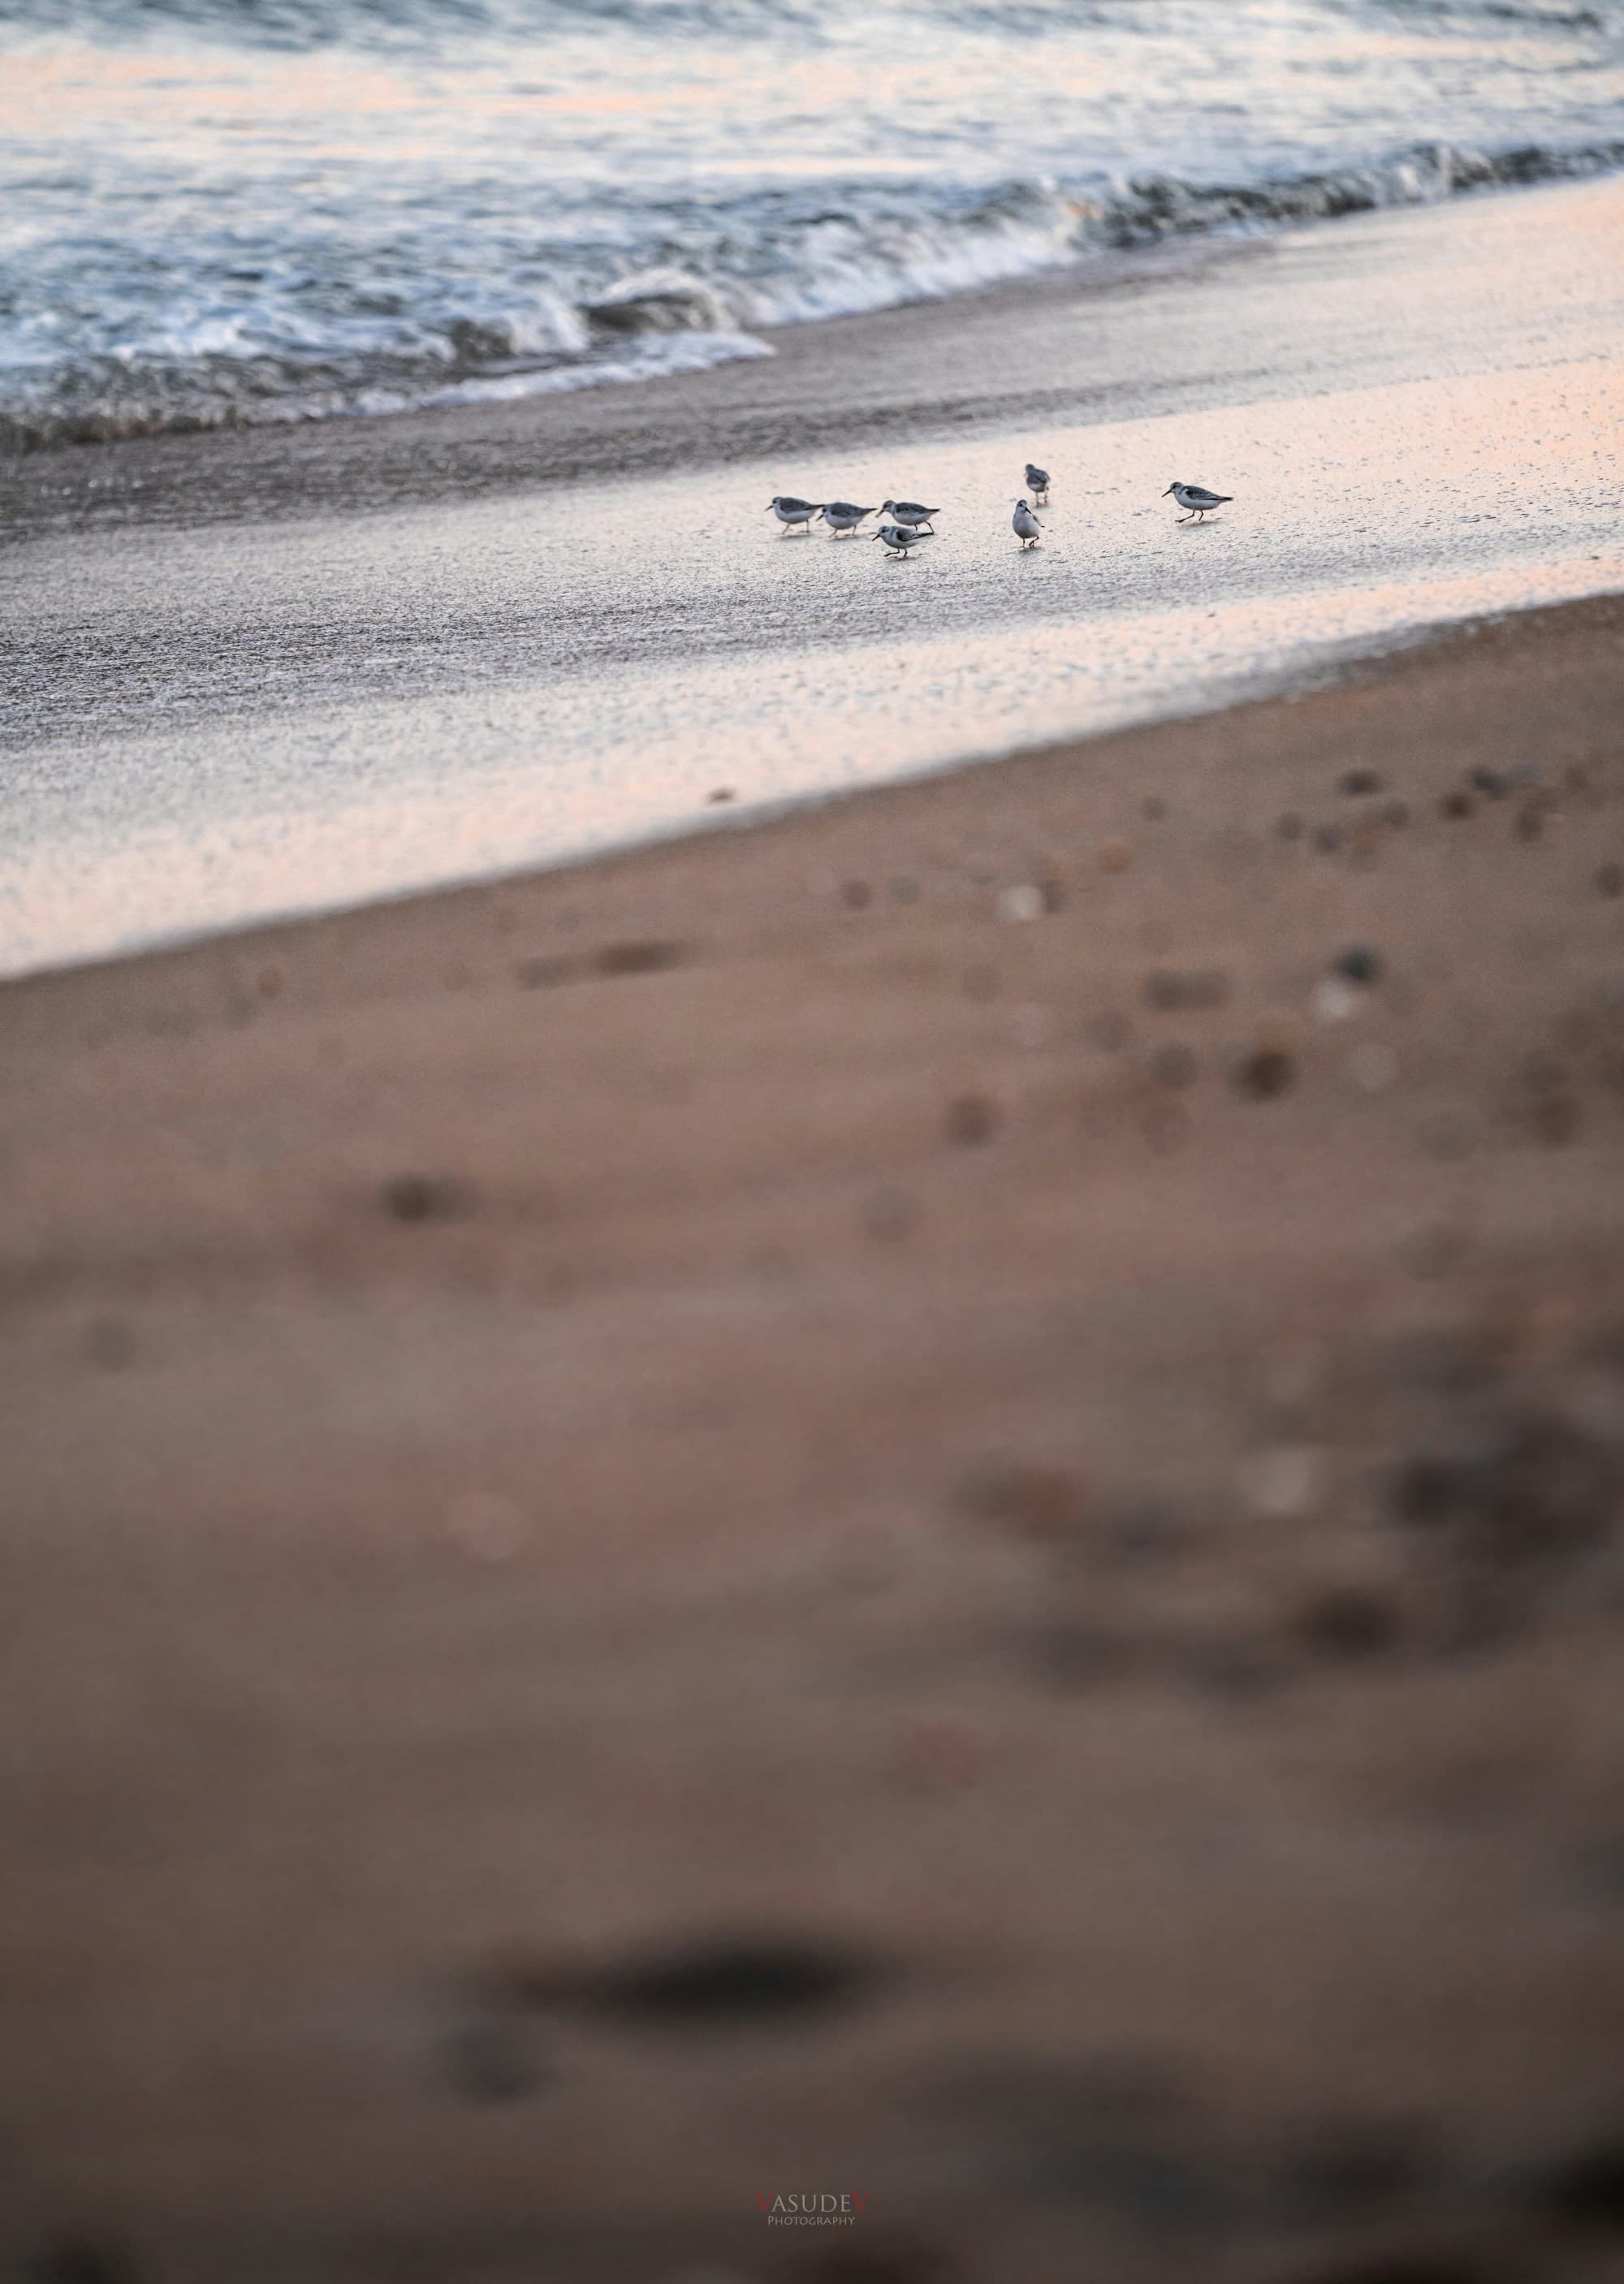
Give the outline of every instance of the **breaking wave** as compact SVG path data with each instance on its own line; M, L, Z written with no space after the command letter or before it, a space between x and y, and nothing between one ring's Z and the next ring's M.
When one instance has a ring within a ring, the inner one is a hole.
M975 290L1180 234L1259 230L1624 167L1624 0L1240 0L1219 12L1205 0L11 0L9 71L0 74L0 444L15 449L220 426L374 414L637 380L769 353L772 327ZM1395 137L1417 114L1476 131ZM1201 96L1169 106L1167 72Z

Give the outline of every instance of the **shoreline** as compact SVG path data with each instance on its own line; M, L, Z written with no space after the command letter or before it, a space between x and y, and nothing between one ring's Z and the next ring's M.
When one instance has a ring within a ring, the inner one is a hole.
M1353 692L1414 653L1452 648L1522 621L1534 623L1574 605L1565 598L1562 603L1522 605L1399 627L1347 641L1253 682L1214 687L1173 712L1157 712L1076 735L1048 739L1004 750L974 751L930 761L882 780L799 792L737 808L732 800L705 805L688 817L513 867L399 886L356 899L260 912L239 922L182 930L123 948L0 974L0 994L53 978L91 975L215 946L245 951L304 927L463 896L594 871L701 839L770 829L870 799L883 789L898 792L970 773L1040 762L1060 748L1084 752L1100 739L1136 731L1180 731L1261 704L1294 702L1335 691ZM1604 606L1624 600L1622 588L1580 598Z
M698 471L782 451L781 423L792 412L799 442L816 451L850 436L883 438L905 433L919 418L922 374L955 317L968 322L984 375L990 349L1012 318L1040 309L1068 314L1075 305L1191 277L1267 250L1275 234L1184 239L1110 254L951 295L759 329L772 359L741 359L697 371L514 400L60 445L0 455L19 509L0 530L0 544L129 520L227 520L250 509L294 516L325 512L336 482L351 511L453 503L501 491L581 482L584 458L620 481L679 465ZM1053 410L1055 386L1023 384L1007 372L981 383L970 419L989 425ZM898 386L874 387L873 361L896 361L904 376ZM955 426L968 415L948 404L937 416ZM839 401L822 412L810 399L826 392ZM1293 238L1338 225L1292 226ZM216 465L206 472L193 457L213 454Z
M918 433L921 418L949 430L1053 419L1062 403L1105 419L1128 401L1177 406L1182 392L1171 375L1110 376L1080 390L1054 377L1056 347L1098 303L1260 262L1299 246L1317 249L1334 264L1340 241L1534 200L1564 199L1624 184L1624 170L1475 190L1450 199L1185 237L1108 251L1032 275L876 309L758 328L773 357L516 400L151 435L0 452L11 495L0 549L55 533L144 522L200 524L252 515L326 513L336 489L347 512L462 501L499 491L632 478L679 465L695 470L782 456L786 416L796 420L795 449L814 451ZM1043 332L1037 350L1008 354L1008 334L1037 318ZM965 337L953 385L943 394L941 358L956 327Z
M758 2181L853 2182L873 2202L858 2249L921 2275L1184 2278L1191 2239L1166 2221L1170 2179L1212 2266L1239 2278L1487 2265L1508 2243L1551 2284L1589 2284L1595 2239L1581 2193L1615 2136L1624 1987L1618 1940L1619 1550L1624 1544L1624 599L1613 597L1457 630L1322 689L1028 755L583 865L247 933L0 988L0 1435L7 1452L6 1947L28 1964L3 1998L15 2171L0 2249L22 2266L91 2233L138 2272L343 2284L382 2273L621 2284L705 2262L773 2284L799 2272L753 2208ZM758 1945L825 1996L777 2010Z
M0 738L9 756L11 850L0 887L0 969L16 971L459 879L494 876L688 826L726 793L737 812L1199 707L1436 624L1624 586L1614 508L1624 465L1624 180L1350 221L1246 247L1111 292L924 307L804 335L793 356L565 409L631 422L672 465L623 481L545 485L533 464L558 407L523 407L467 497L368 505L353 468L392 485L388 422L269 440L297 465L282 512L257 512L263 439L209 444L195 458L226 519L104 526L35 536L0 556L11 645ZM861 543L779 538L763 508L769 489L816 497L927 497L944 508L938 539L903 567ZM1029 456L1058 472L1042 546L1021 557L1008 533L1009 485ZM698 465L719 434L741 441L745 405L798 446L772 467ZM1240 495L1215 522L1181 530L1157 497L1181 465ZM1016 387L1050 406L1041 428L1009 425ZM836 415L851 440L820 458L803 439Z

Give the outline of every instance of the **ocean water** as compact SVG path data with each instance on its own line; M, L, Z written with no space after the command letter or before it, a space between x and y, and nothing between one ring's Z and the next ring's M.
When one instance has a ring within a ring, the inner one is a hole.
M764 328L972 288L1175 232L1246 229L1624 165L1624 0L5 0L0 13L0 444L18 447L239 422L354 415L622 380L771 352Z

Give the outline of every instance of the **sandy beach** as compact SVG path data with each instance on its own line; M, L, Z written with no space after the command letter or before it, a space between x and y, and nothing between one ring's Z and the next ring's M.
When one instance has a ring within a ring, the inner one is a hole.
M13 983L0 997L6 1526L4 2245L23 2274L62 2279L901 2280L1604 2278L1617 2264L1620 2118L1620 1142L1624 1138L1624 654L1616 599L1472 625L1319 690L1023 757L563 870ZM762 2196L856 2194L841 2231L773 2225Z
M39 445L3 462L0 942L0 2273L35 2284L1618 2284L1624 2252L1624 209L1615 11L1172 10L847 10L608 12L279 8L267 45L254 11L105 7L75 46L43 22L4 95L0 418ZM938 536L913 559L774 526L774 493L939 502ZM1028 458L1055 473L1042 546L1020 552L1008 519ZM1164 43L1205 46L1194 124L1166 120ZM1174 524L1173 477L1236 495L1211 522ZM578 388L628 341L664 379Z

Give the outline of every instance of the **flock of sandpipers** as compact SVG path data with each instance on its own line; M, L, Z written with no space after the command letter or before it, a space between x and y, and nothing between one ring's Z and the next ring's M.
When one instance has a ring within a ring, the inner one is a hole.
M797 530L805 536L814 519L822 519L836 536L853 535L875 509L843 502L812 503L790 496L777 496L767 504L788 535ZM933 517L939 511L915 502L887 500L877 512L887 518L869 537L884 544L890 559L904 560L912 547L934 535ZM1011 527L1024 551L1039 545L1044 527L1034 511L1049 501L1049 473L1029 462L1024 472L1026 493L1014 500ZM1182 512L1180 521L1199 520L1231 500L1200 485L1174 481L1161 497L1173 496Z

